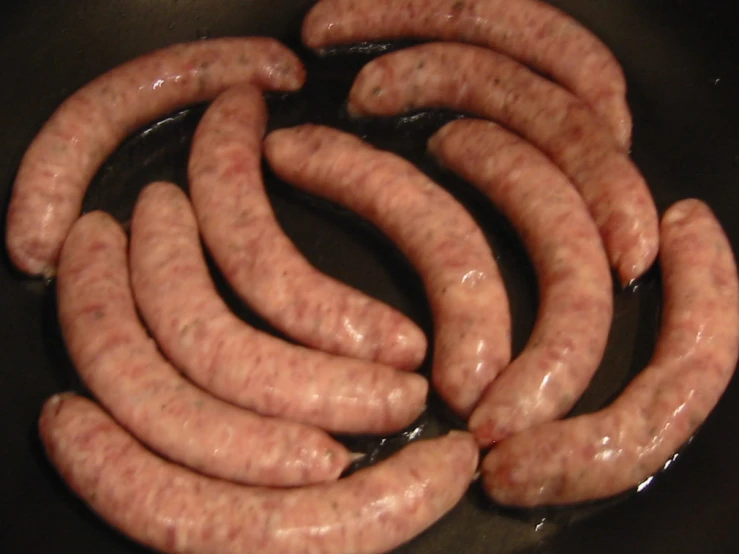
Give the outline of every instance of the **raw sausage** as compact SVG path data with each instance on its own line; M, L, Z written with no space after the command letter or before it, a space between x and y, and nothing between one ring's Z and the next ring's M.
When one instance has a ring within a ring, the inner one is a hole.
M73 222L79 216L85 191L98 168L125 137L139 127L180 107L208 100L235 83L248 81L266 89L290 91L300 88L304 80L304 69L301 62L292 52L275 40L266 38L224 38L173 45L132 60L105 73L84 86L63 102L41 129L23 157L14 186L8 214L6 242L11 260L20 270L33 275L54 276L62 244Z
M488 388L469 420L469 427L482 447L541 423L565 415L585 390L600 363L607 342L613 311L613 286L607 259L597 230L581 198L567 179L550 160L527 142L489 121L463 119L444 125L429 141L429 149L442 163L482 190L510 221L521 237L537 273L539 294L538 316L533 331L523 351Z
M632 128L631 115L626 99L626 83L621 66L607 46L591 32L568 15L548 4L534 0L320 0L308 13L303 21L302 34L304 44L315 49L354 42L403 38L439 39L477 44L506 54L550 76L582 98L607 122L613 135L625 150L629 149Z
M70 231L61 254L57 283L59 319L68 351L84 383L113 416L143 442L166 457L209 475L242 482L269 485L293 485L336 479L351 461L347 450L319 429L283 420L264 418L216 399L192 385L164 360L138 319L130 287L126 254L127 240L121 227L104 212L92 212L79 218Z
M332 432L385 434L396 432L411 423L424 410L428 385L423 377L369 362L332 356L290 344L257 331L235 316L220 297L208 272L199 239L197 223L187 196L173 184L157 183L148 186L140 195L133 214L130 250L131 278L135 298L142 316L166 355L201 387L228 401L254 410L263 415L277 416L316 425Z
M612 266L616 268L624 285L641 276L652 264L658 252L658 217L649 189L639 171L585 104L568 92L507 57L484 48L454 43L430 43L402 50L377 58L365 66L358 75L350 92L349 110L356 115L389 115L424 107L443 107L463 111L498 121L528 139L555 161L581 193L600 231Z
M468 433L452 432L444 437L414 442L386 460L337 482L287 490L240 486L199 475L161 459L146 450L92 402L78 396L66 394L53 396L44 406L39 423L40 433L46 453L70 488L105 520L133 539L163 552L242 554L354 554L386 552L409 540L431 525L455 505L467 489L476 469L478 453L474 440Z
M408 162L391 153L378 150L350 134L315 125L302 126L274 131L265 139L265 152L268 162L279 177L300 188L346 206L379 227L409 259L422 278L431 307L434 324L434 344L432 380L437 392L457 414L466 418L476 404L483 390L510 360L511 338L510 317L506 291L490 248L481 230L466 210L448 193Z
M405 369L416 369L426 355L426 339L422 331L405 316L385 305L317 271L300 253L278 225L264 188L261 172L261 155L267 115L261 92L252 86L233 88L217 98L202 118L194 136L188 170L192 201L206 245L228 281L244 301L273 325L299 342L329 353L371 360Z
M634 487L659 470L673 454L700 426L722 395L736 367L739 338L739 297L736 268L730 243L709 208L698 200L684 200L669 208L662 219L660 260L663 278L664 304L660 333L651 362L627 387L614 403L599 412L562 421L547 423L504 440L487 455L482 466L483 485L490 496L499 503L529 506L578 502L609 496Z

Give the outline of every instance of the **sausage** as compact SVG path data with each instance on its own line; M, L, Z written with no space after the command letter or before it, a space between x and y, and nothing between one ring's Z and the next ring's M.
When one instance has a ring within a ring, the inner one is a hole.
M68 351L83 382L112 415L143 442L166 457L209 475L242 482L277 486L302 484L336 479L352 460L346 449L319 429L284 420L265 418L218 400L196 388L163 359L138 319L130 287L126 252L127 240L121 227L104 212L91 212L79 218L70 231L61 253L57 283L59 319Z
M375 59L364 67L356 78L349 96L349 109L354 114L389 115L424 107L445 107L496 120L529 140L550 157L572 181L583 197L601 233L611 265L616 268L623 284L630 283L644 273L654 262L658 249L658 217L649 189L639 171L585 104L568 92L507 57L484 48L454 43L430 43L395 52Z
M431 525L455 505L469 486L477 465L478 451L471 435L457 431L440 438L415 441L384 461L336 482L286 490L242 486L202 476L158 458L140 445L95 404L79 396L66 394L53 397L44 404L39 423L40 435L48 456L70 488L106 521L133 539L163 552L193 553L206 552L250 554L354 554L386 552L407 541Z
M381 0L320 0L306 15L302 28L303 42L311 48L318 49L340 44L387 39L414 38L465 42L487 47L508 55L550 76L582 98L609 125L612 134L625 151L631 143L632 120L626 97L626 83L620 63L605 44L576 20L551 5L535 0Z
M225 400L254 410L263 415L283 417L319 426L331 432L384 434L396 432L410 424L424 410L428 385L422 376L359 360L336 357L290 344L257 331L235 316L219 296L210 276L201 247L196 220L187 196L173 184L155 183L144 189L137 202L132 220L130 253L131 279L135 299L144 320L166 355L199 386Z
M204 240L215 261L233 288L244 301L274 326L303 344L334 354L371 360L404 369L416 369L425 357L426 339L422 331L405 316L378 301L323 274L310 265L284 233L276 220L262 182L261 154L267 114L261 92L253 87L241 87L230 90L219 97L205 113L194 136L188 168L191 197Z
M484 192L509 220L523 241L537 273L539 294L538 314L533 331L523 351L488 388L469 420L469 427L481 446L485 447L530 427L565 415L585 390L600 363L606 346L613 313L613 286L607 259L597 230L582 200L568 180L549 159L527 142L489 121L463 119L444 125L428 142L429 150L445 165Z
M477 402L483 390L510 361L511 327L507 294L491 250L481 230L469 214L451 195L408 162L391 153L378 150L354 136L327 127L303 125L270 133L265 140L265 154L268 162L279 177L306 191L346 206L374 224L395 243L420 274L431 306L434 326L434 343L432 381L438 393L459 416L467 417Z
M526 506L580 502L614 495L637 485L659 470L702 423L720 398L736 368L739 337L739 298L736 267L731 247L719 223L705 203L692 199L679 202L668 209L662 220L660 262L662 270L664 304L661 326L653 357L648 365L611 405L598 412L561 421L547 423L504 440L487 455L482 464L483 485L488 494L499 503Z
M266 89L288 91L300 88L304 80L304 69L301 62L292 52L275 40L266 38L224 38L173 45L150 53L121 65L94 79L64 101L40 130L22 159L14 185L7 218L6 242L11 260L17 268L29 274L50 277L55 274L60 249L71 225L79 215L86 190L96 171L126 136L141 126L178 108L207 100L235 83L248 81Z

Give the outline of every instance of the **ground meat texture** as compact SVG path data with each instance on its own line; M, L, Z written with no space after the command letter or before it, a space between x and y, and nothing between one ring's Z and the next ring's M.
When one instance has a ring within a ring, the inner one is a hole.
M187 195L174 184L153 183L142 191L135 208L131 228L130 260L133 291L141 314L166 355L202 388L228 401L270 416L277 416L316 425L332 432L385 434L396 432L412 423L425 408L428 385L422 376L365 361L335 356L297 346L256 330L234 315L219 295L209 273L201 246L196 219Z
M215 261L233 288L246 303L275 327L302 344L331 353L379 362L403 369L416 369L426 356L426 338L422 331L401 313L378 301L321 273L310 264L284 233L276 220L262 182L261 167L262 141L266 124L267 114L260 90L246 86L227 91L210 106L198 126L193 141L188 169L191 196L204 240Z
M488 196L518 232L529 254L538 278L539 302L535 326L523 351L488 388L469 421L469 427L481 445L485 447L530 427L565 415L584 392L603 357L613 314L613 286L607 258L596 227L580 197L569 181L547 157L530 144L492 122L472 119L463 119L444 125L429 141L429 149L441 163L467 180Z
M275 40L266 38L221 38L173 45L147 54L119 66L94 79L64 101L40 130L22 159L14 185L7 218L6 242L11 260L18 269L29 274L50 277L55 274L61 246L72 224L79 216L85 192L96 171L126 136L142 126L183 106L209 100L225 89L239 82L249 82L268 90L292 91L301 87L304 80L304 69L301 62L292 52Z
M323 126L304 125L294 128L274 131L265 139L265 154L269 164L279 177L299 188L343 205L375 225L391 239L417 270L423 281L434 321L434 347L432 367L432 381L438 393L457 414L466 418L478 401L484 389L510 360L511 338L510 316L507 295L492 252L480 228L467 211L451 195L408 162L394 154L376 149L352 135Z
M132 539L166 553L279 554L366 554L386 552L416 536L450 510L467 490L476 469L478 452L473 438L468 433L454 432L444 437L414 442L389 458L337 482L287 490L242 486L202 476L158 458L140 445L95 404L75 395L56 395L46 402L39 421L39 430L46 453L72 491L84 500L99 516Z
M349 111L355 115L387 116L424 108L448 108L495 120L526 138L550 157L571 180L583 197L599 229L612 265L617 271L623 284L628 284L643 274L654 262L658 249L658 217L650 191L639 171L586 104L564 89L531 71L514 60L485 48L457 43L430 43L397 51L374 59L360 71L349 94Z
M86 386L114 417L141 441L165 457L206 474L240 482L279 486L335 480L351 461L351 456L344 447L317 428L274 418L265 418L214 398L193 385L162 357L137 316L128 276L127 239L120 225L104 212L89 212L74 223L62 250L57 281L58 313L63 336L71 359Z
M669 208L662 219L660 261L663 277L664 303L661 327L653 357L648 365L612 404L601 411L562 421L547 423L504 440L487 455L482 464L482 479L485 490L495 501L505 504L528 506L571 503L607 497L636 486L658 471L700 426L719 400L736 368L739 337L739 297L736 266L730 243L710 209L699 200L683 200Z

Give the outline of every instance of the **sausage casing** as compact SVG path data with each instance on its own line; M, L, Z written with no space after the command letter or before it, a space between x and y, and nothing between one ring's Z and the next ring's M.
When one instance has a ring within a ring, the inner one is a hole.
M579 502L613 495L638 485L660 469L700 426L719 400L736 368L739 345L739 296L736 266L730 243L712 212L704 203L691 199L678 202L666 211L661 223L660 263L662 271L664 304L661 326L653 357L648 365L611 405L598 412L561 421L546 423L504 440L487 455L482 464L483 487L493 499L502 503L528 506Z
M452 409L465 418L477 403L484 389L510 360L511 328L507 293L492 252L480 228L468 212L451 195L408 162L394 154L376 149L353 135L318 125L303 125L298 127L273 131L265 139L265 155L273 170L284 180L302 189L348 207L375 225L389 237L408 258L423 280L434 321L434 344L432 381L437 391Z
M507 57L485 48L457 43L430 43L397 51L374 59L360 71L349 94L349 111L356 115L395 115L409 110L432 107L447 108L473 114L496 121L528 139L552 159L577 187L599 229L612 265L618 272L623 284L628 284L643 274L654 262L658 249L658 216L650 191L640 172L585 103L567 91Z
M204 240L216 263L239 296L275 327L302 344L330 353L375 361L403 369L416 369L426 356L426 338L422 331L404 315L384 304L320 272L306 260L279 226L264 188L261 171L262 142L268 114L260 91L251 85L231 88L216 99L203 116L195 132L188 167L190 193Z
M126 235L114 219L103 212L89 212L74 223L62 250L57 281L58 312L63 335L71 358L81 378L93 394L119 422L150 447L168 458L207 474L236 481L269 485L293 485L336 479L351 461L349 451L322 431L313 427L274 418L265 418L217 399L191 384L161 356L139 320L130 287Z
M46 402L39 421L40 434L47 454L70 488L102 518L133 539L163 552L192 553L214 552L226 554L366 554L386 552L409 540L431 525L455 505L469 486L477 465L478 452L473 438L468 433L454 432L444 437L414 442L384 461L336 482L284 490L243 486L202 476L159 458L144 448L92 402L74 395L56 395Z
M6 243L11 260L20 270L30 274L50 277L55 274L61 246L72 224L79 215L84 195L95 172L126 136L145 124L178 108L210 99L229 86L246 81L270 90L295 90L301 87L305 78L303 64L291 51L274 39L250 37L213 39L173 45L147 54L119 66L92 80L64 101L40 130L24 155L14 184L7 219Z
M141 192L135 208L131 228L130 260L133 291L141 314L164 353L189 377L201 387L219 397L267 416L277 416L318 426L331 432L384 434L396 432L410 424L425 408L428 382L419 375L356 359L333 356L291 344L258 331L234 315L219 295L210 276L202 250L196 221L187 195L172 183L152 183Z
M464 119L448 123L429 139L429 149L441 162L480 189L508 219L523 241L537 274L539 295L538 314L534 328L524 349L488 388L469 420L469 427L481 445L486 446L533 426L565 415L583 393L600 363L607 343L613 312L613 286L607 258L596 227L581 198L568 180L551 161L533 146L492 122L472 119Z
M465 42L487 47L508 55L550 76L582 98L607 122L613 135L625 150L630 146L632 125L630 111L626 99L626 82L620 64L608 47L590 31L571 17L547 3L533 0L321 0L310 9L303 22L302 35L304 44L315 49L354 42L402 38L417 38Z

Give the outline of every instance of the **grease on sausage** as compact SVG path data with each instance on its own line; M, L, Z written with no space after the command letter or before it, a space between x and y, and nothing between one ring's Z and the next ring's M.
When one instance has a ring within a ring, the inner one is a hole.
M565 415L585 390L600 363L607 342L613 311L613 286L607 258L596 227L582 200L568 180L549 159L531 145L492 122L472 119L463 119L446 125L429 139L429 149L442 163L483 191L510 221L525 245L537 273L539 294L538 314L534 328L524 349L488 388L469 420L469 427L481 445L486 446L533 426Z
M224 38L178 44L157 50L123 64L94 79L69 97L58 107L33 140L21 162L13 188L7 219L6 243L11 260L18 269L32 275L54 276L62 244L72 224L79 215L84 195L95 172L126 136L141 126L178 108L207 100L236 83L247 81L266 89L288 91L300 88L305 78L303 64L291 51L272 38Z
M57 286L59 319L68 351L83 382L112 415L143 442L164 456L210 475L242 482L270 485L294 485L336 479L352 460L346 449L319 429L284 420L262 417L219 400L195 387L161 356L138 318L128 276L127 239L121 227L108 214L92 211L77 220L70 231L61 253Z
M203 116L194 136L188 168L191 197L206 245L228 281L245 302L274 326L301 343L329 353L360 358L387 364L403 369L417 369L426 354L426 339L422 331L404 315L373 298L331 278L315 269L296 248L280 227L274 215L262 181L261 168L262 141L265 130L267 114L261 92L253 87L245 86L231 89L216 99Z
M624 285L640 277L654 262L658 249L658 217L649 189L639 171L586 104L567 91L507 57L485 48L457 43L430 43L394 52L374 59L360 71L349 94L349 111L356 115L394 115L410 110L431 107L442 107L466 112L497 121L528 139L551 158L572 181L583 197L601 233L611 264L618 272Z
M664 304L661 327L653 357L648 365L611 405L596 413L544 424L504 440L487 455L482 464L483 485L488 494L499 503L526 506L580 502L610 496L636 486L660 469L700 426L719 400L736 368L739 345L739 295L736 266L730 243L712 212L704 203L693 199L681 201L669 208L662 219L660 261L663 278Z
M428 385L423 377L374 363L330 355L291 344L255 330L233 314L218 294L207 268L193 211L187 196L172 183L153 183L143 190L135 207L131 229L130 260L133 291L141 314L166 355L202 388L228 401L265 415L282 417L315 425L332 432L382 434L396 432L411 423L424 410Z
M506 291L492 252L480 228L468 212L451 195L408 162L394 154L376 149L352 135L323 126L303 125L296 128L273 131L265 139L265 155L273 170L284 180L302 189L348 207L375 225L389 237L408 258L422 278L431 307L434 323L434 344L432 380L437 391L455 412L464 417L468 416L485 388L510 360L511 339L510 316Z
M67 394L52 397L44 406L39 422L40 435L48 457L71 489L103 519L136 541L164 552L192 553L213 552L233 554L347 554L366 554L386 552L413 538L453 508L467 489L476 469L478 453L474 440L468 433L454 432L444 437L414 442L384 461L336 482L286 490L242 486L202 476L158 458L144 448L92 402L77 396Z

